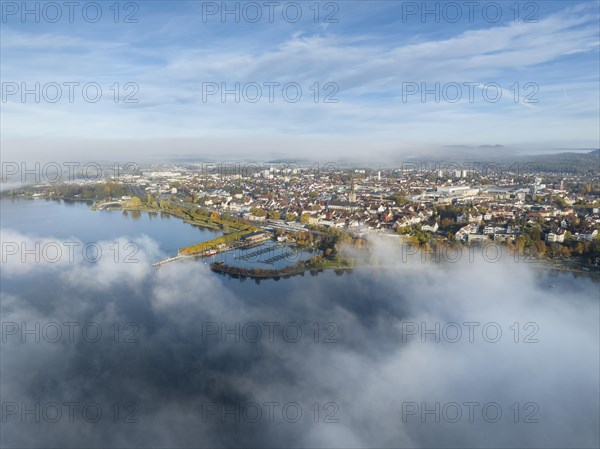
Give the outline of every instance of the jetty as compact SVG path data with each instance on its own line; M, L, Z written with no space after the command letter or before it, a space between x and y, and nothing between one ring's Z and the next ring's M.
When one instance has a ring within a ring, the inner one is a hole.
M159 267L163 265L168 263L175 262L175 261L187 258L193 257L195 256L182 255L178 255L161 261L156 262L151 265L154 267Z

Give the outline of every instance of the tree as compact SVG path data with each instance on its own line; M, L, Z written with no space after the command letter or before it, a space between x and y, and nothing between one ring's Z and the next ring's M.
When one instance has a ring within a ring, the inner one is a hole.
M129 206L132 207L140 207L142 204L142 202L139 197L135 196L134 195L128 203Z
M568 206L567 202L561 197L556 197L555 200L556 205L562 209L567 208Z
M528 237L530 242L534 244L536 242L541 240L541 238L542 230L540 225L536 223L530 227L526 228L525 231L526 237Z
M250 209L251 214L252 214L259 217L265 217L267 216L267 212L262 209L253 207L253 208Z
M571 251L569 248L563 245L559 245L559 256L562 257L567 258L571 257L572 252Z
M535 243L534 247L536 251L537 254L542 255L542 256L546 254L546 245L544 241L539 240Z
M311 215L307 213L303 213L300 217L299 221L302 223L306 224L309 223L310 217L311 219Z
M409 202L408 201L405 195L399 194L395 194L397 195L393 195L392 197L394 201L397 206L401 206L406 204Z
M514 241L514 243L515 251L520 255L521 253L522 255L526 245L526 238L523 236L517 236Z
M406 235L410 234L412 230L411 227L407 226L402 226L404 227L398 227L396 228L396 232L401 235Z
M444 231L444 229L448 229L451 226L455 224L455 220L449 217L444 217L446 218L442 218L440 225L442 226L440 226Z

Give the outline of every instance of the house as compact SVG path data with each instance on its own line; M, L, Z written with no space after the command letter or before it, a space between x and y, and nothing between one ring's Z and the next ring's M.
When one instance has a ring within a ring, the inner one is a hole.
M491 225L486 225L484 228L483 233L484 235L488 235L496 233L495 232L495 227Z
M439 226L437 222L436 222L432 225L426 224L422 225L422 226L421 230L425 232L430 232L434 233L438 231Z
M475 234L477 230L477 226L473 224L469 224L461 228L455 235L456 240L462 241L466 241L470 237L468 237L471 233Z
M327 207L328 209L337 210L349 211L353 211L357 209L357 207L356 203L352 203L347 201L331 200L333 201L328 202Z
M598 230L595 230L590 233L582 233L578 235L578 239L580 240L591 241L595 239L598 235Z
M244 204L238 202L232 201L231 201L227 203L228 208L233 211L240 211L244 208Z
M251 221L263 221L264 219L263 217L257 216L250 213L244 213L242 216L243 219Z
M548 243L563 243L564 241L564 229L560 228L558 228L556 232L551 232L545 235L545 241Z
M486 235L482 234L473 233L469 233L467 236L467 241L470 242L479 242L484 241L488 238Z
M481 221L482 221L483 217L481 214L477 215L473 215L469 214L468 217L469 224L470 223L477 223Z
M333 226L338 228L342 228L346 226L346 220L342 218L338 218L340 219L336 219L333 223Z

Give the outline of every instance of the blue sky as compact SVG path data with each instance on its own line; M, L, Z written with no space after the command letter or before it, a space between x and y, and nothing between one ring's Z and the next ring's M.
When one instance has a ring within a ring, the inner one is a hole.
M258 156L264 152L294 156L402 153L450 145L500 145L519 148L590 148L599 146L599 2L482 2L471 11L461 0L449 6L447 2L427 2L429 9L439 8L440 15L421 16L423 2L359 1L318 2L319 18L314 20L314 2L278 2L271 24L268 6L258 1L263 18L254 24L244 20L244 2L227 2L231 10L240 4L240 20L237 24L233 15L202 15L223 2L175 1L119 2L119 21L115 24L113 2L98 2L103 16L95 23L85 20L80 8L75 8L72 23L68 21L68 8L60 1L62 18L50 24L40 9L39 24L31 13L23 19L20 2L3 2L1 24L2 150L8 154L75 155L85 151L102 154L156 155L234 153ZM263 87L261 99L256 104L229 96L222 102L219 94L203 98L203 82L234 89L236 81L242 87L254 82ZM43 87L55 82L62 86L63 98L56 103L7 93L8 85L33 88L37 81ZM103 94L97 103L86 102L77 87L71 104L64 82L99 83ZM268 102L266 83L298 83L303 97L296 103L287 102L276 88L274 102ZM482 86L493 82L492 97L500 86L502 97L498 102L485 101ZM411 87L435 89L439 83L440 100L436 102L434 95L406 94ZM123 96L135 88L125 83L135 83L137 103L122 103ZM337 103L323 103L323 96L334 89ZM297 5L303 18L291 24ZM114 84L119 82L119 102L114 102ZM129 12L138 23L122 23ZM319 83L319 102L314 101L315 83ZM329 12L337 22L322 23ZM254 17L253 6L246 6L247 17ZM48 5L46 15L53 18L55 11ZM282 6L287 7L288 20L284 20ZM463 16L451 24L458 10ZM89 8L88 20L96 13Z

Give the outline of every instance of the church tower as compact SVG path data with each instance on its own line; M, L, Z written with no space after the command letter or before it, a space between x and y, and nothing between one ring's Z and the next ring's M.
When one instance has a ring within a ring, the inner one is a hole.
M349 195L349 202L352 203L356 203L356 199L355 186L354 180L352 180L351 185L351 192Z

